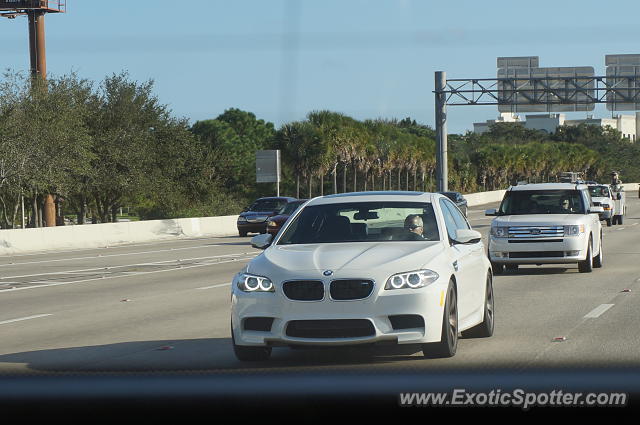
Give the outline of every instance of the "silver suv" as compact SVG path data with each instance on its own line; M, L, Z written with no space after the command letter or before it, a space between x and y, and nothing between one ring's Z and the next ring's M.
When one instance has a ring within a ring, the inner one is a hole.
M594 267L603 267L602 230L599 215L605 211L601 206L593 206L587 185L572 183L545 183L513 186L507 190L498 210L487 210L484 215L496 217L491 224L488 248L489 257L493 267L494 274L499 274L506 270L517 270L519 264L558 264L577 263L580 272L591 272Z

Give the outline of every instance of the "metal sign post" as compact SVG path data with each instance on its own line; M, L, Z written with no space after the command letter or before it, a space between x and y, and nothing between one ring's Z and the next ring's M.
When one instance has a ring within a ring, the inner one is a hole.
M437 191L448 191L448 175L447 152L447 137L446 114L446 105L447 101L446 94L447 83L446 78L446 72L440 71L435 71L435 111L436 133L436 163L437 185Z

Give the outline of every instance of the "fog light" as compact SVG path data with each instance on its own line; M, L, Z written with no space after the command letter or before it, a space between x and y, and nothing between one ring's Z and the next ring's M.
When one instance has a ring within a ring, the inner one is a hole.
M495 258L507 258L509 257L509 253L507 252L492 252L492 256Z
M580 253L580 251L578 250L574 251L567 251L566 254L567 257L574 257L579 255Z

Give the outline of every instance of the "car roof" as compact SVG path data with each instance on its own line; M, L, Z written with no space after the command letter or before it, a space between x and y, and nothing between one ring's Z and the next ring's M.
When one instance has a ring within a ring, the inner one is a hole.
M572 183L535 183L531 184L527 184L512 186L508 189L511 191L533 191L556 190L576 190L585 189L588 187L584 184Z
M306 206L314 205L318 205L355 202L383 202L387 201L404 202L424 202L431 203L438 197L445 197L439 193L424 192L402 191L368 191L366 192L351 192L338 194L334 194L313 198Z

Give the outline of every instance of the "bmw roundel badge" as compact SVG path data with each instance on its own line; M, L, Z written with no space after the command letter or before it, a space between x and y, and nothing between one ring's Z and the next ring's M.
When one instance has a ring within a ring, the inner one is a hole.
M331 276L333 273L333 271L331 270L325 270L323 273L324 276Z

